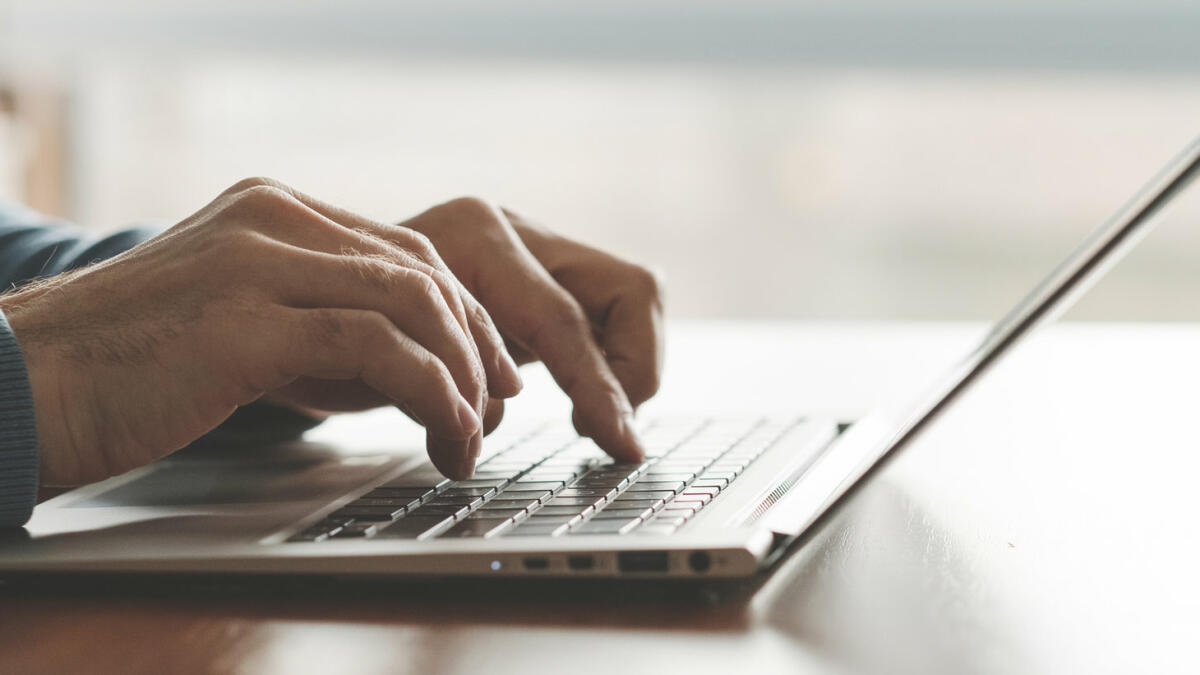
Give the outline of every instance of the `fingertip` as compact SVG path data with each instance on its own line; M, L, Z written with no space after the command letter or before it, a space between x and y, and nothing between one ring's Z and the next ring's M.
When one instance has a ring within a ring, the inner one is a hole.
M489 395L498 398L511 398L522 391L524 385L517 365L505 349L501 348L497 352L496 369L499 375L498 381L489 381Z
M469 439L448 439L430 434L427 438L427 448L430 459L436 468L446 477L456 481L469 479L473 472L481 447L481 434L476 434Z
M460 462L457 468L455 480L467 480L473 475L478 458L482 448L482 434L476 434L468 441L467 452Z
M472 405L460 396L458 400L456 413L459 426L464 438L470 437L480 431L482 426L482 421Z
M642 442L636 428L632 414L626 413L620 416L620 433L623 443L625 456L620 458L622 461L633 462L640 462L644 460L646 453Z

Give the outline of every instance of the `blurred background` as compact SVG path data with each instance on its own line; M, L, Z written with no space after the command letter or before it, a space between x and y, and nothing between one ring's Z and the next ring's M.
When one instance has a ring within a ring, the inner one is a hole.
M725 0L488 1L244 0L113 2L0 0L0 195L101 230L144 221L176 222L244 175L268 175L377 219L398 220L455 195L476 194L513 206L567 233L666 271L670 315L677 317L980 319L997 316L1200 129L1200 5L1156 0L889 2ZM1192 193L1172 211L1172 217L1074 313L1089 319L1200 320L1200 197Z

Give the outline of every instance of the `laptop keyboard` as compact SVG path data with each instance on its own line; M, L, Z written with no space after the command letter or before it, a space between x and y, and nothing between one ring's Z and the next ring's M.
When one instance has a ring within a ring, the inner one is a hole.
M472 479L454 482L442 477L429 463L383 483L287 540L293 542L317 542L338 539L407 539L554 536L672 534L708 504L799 420L773 421L672 420L646 424L641 435L648 454L641 464L617 464L567 426L550 425L506 443L491 444L502 449L479 462Z

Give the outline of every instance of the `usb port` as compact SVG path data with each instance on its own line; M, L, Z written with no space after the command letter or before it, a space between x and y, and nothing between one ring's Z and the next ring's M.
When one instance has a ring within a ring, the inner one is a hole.
M549 562L546 557L525 557L523 560L524 567L528 570L544 570L548 568Z
M636 551L618 553L618 566L621 572L651 572L664 573L668 571L668 554L664 551Z
M589 555L573 555L568 557L567 562L568 566L571 570L584 571L593 569L595 562L593 557Z

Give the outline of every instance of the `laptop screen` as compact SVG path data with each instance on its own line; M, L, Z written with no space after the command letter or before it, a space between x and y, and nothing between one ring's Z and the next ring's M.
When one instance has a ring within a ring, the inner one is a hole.
M1148 232L1162 210L1200 174L1200 139L1196 139L1180 153L1111 218L1104 223L991 329L984 341L914 400L907 400L875 410L856 423L810 468L802 483L781 502L777 514L767 525L776 531L798 535L847 492L901 447L993 364L1034 329L1064 312ZM798 522L780 522L795 514L805 514Z

